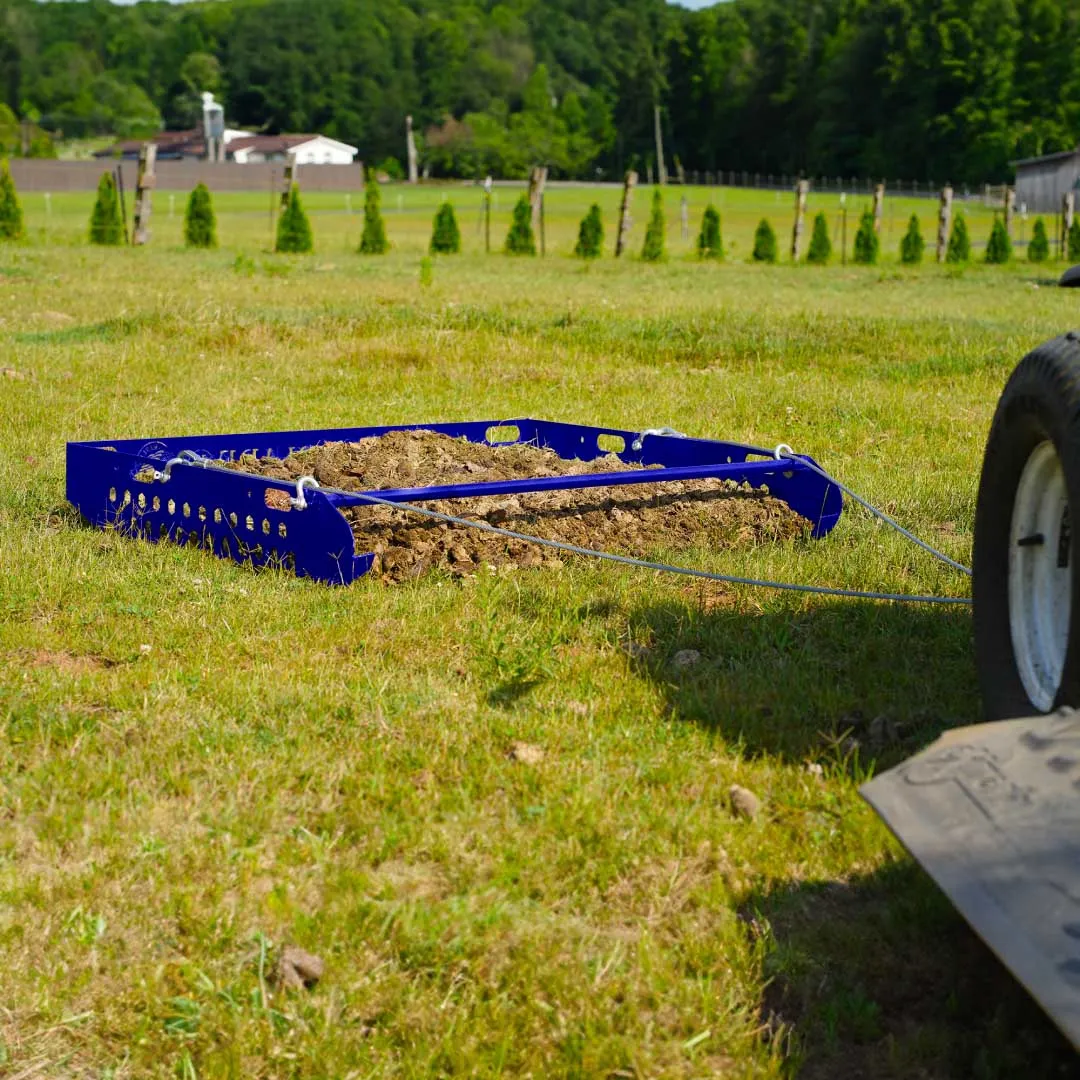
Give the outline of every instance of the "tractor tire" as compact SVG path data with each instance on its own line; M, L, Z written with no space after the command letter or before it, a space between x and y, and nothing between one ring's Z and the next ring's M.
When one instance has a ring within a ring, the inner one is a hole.
M975 517L972 593L977 671L986 718L996 720L1046 713L1062 706L1080 706L1080 574L1073 572L1076 560L1070 520L1080 508L1080 332L1073 332L1043 344L1027 355L1012 373L998 403L985 450Z
M1080 287L1080 264L1065 270L1059 281L1059 286L1064 287Z

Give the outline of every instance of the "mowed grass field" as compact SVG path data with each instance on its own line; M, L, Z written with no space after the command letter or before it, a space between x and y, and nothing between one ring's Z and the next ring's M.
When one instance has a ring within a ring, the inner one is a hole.
M438 193L397 214L395 188L384 192L393 254L370 260L353 254L361 224L329 196L311 198L318 253L304 259L269 256L266 198L219 198L221 251L188 254L159 192L153 246L129 251L82 246L90 196L25 196L31 241L0 253L0 1077L998 1077L1071 1075L1074 1056L859 799L857 784L952 726L979 719L968 610L850 602L706 584L573 559L556 568L335 589L85 527L64 501L64 441L539 415L637 430L653 426L804 451L953 556L967 561L982 446L1001 385L1025 350L1080 323L1077 295L1049 287L1060 268L757 267L744 262L761 204L725 192L726 263L700 266L671 225L672 260L661 266L608 258L587 267L566 256L590 192L551 193L552 257L532 260L480 255L474 217L461 215L467 253L434 261L431 285L420 285L420 263ZM852 508L829 537L726 552L658 549L656 555L697 567L813 583L963 595L969 584ZM326 964L321 981L305 991L279 988L275 968L285 946L306 948ZM732 813L729 786L751 788L763 805L753 821ZM507 756L515 740L543 750L538 763ZM648 200L638 195L634 248L640 247ZM786 196L773 219L782 238L791 223ZM671 662L686 648L702 654L689 668ZM500 191L499 245L511 199Z

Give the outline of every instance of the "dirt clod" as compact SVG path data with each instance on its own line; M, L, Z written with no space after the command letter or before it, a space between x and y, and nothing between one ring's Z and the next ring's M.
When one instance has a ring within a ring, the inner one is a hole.
M691 546L720 549L793 538L802 534L808 523L768 493L713 478L689 482L676 481L447 500L423 500L424 507L552 540L639 557ZM592 461L564 460L550 450L523 444L488 446L427 431L406 431L348 443L330 443L293 453L285 460L244 456L232 467L287 482L312 474L322 486L351 491L370 491L638 469L611 454ZM375 552L373 570L389 581L404 581L436 568L458 576L475 573L484 566L557 569L563 563L552 554L526 541L420 517L408 511L373 505L345 509L359 553Z
M732 785L729 790L729 796L733 811L736 815L747 820L753 820L761 810L761 801L758 796L749 790L739 785Z
M507 755L511 760L528 765L536 765L544 760L544 751L541 747L521 741L515 741L511 746Z
M321 958L294 946L288 946L282 951L278 965L278 980L282 987L300 989L312 986L321 979L324 971L324 964Z

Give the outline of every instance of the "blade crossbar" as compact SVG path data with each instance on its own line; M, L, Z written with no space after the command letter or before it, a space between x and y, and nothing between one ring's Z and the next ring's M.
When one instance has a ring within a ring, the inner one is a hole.
M801 462L788 459L781 465L775 461L723 463L693 466L678 466L627 471L509 479L511 480L379 490L374 490L369 493L391 502L407 502L460 499L487 496L500 496L558 490L575 490L599 487L659 483L713 478L762 484L767 476L806 469ZM335 492L327 496L337 505L372 505L359 494Z

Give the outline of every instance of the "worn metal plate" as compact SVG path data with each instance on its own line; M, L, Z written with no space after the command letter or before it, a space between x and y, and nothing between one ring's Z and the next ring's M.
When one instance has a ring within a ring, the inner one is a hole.
M951 730L926 750L862 786L862 794L973 927L1076 1046L1080 1048L1080 713L1065 709L1050 715Z

